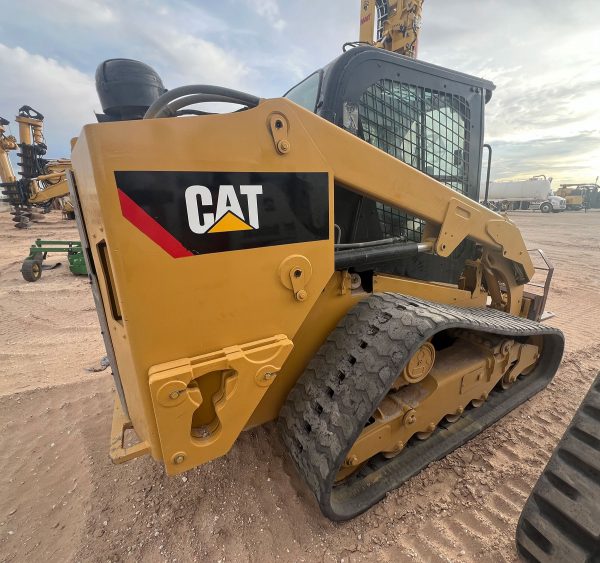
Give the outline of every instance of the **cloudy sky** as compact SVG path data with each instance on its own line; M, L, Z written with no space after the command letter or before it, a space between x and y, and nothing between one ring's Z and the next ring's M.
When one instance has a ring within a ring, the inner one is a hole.
M359 0L57 0L0 0L2 17L0 23L0 116L12 119L20 105L29 104L46 116L46 137L52 157L69 155L69 138L78 134L82 124L94 121L93 110L100 110L93 79L96 66L105 58L124 57L142 60L157 69L168 89L188 83L210 83L237 88L264 97L277 96L340 53L343 42L358 39ZM554 176L553 188L566 181L593 181L600 172L600 2L582 0L425 0L419 59L493 80L497 88L487 108L486 139L494 148L492 179L521 178L536 174Z

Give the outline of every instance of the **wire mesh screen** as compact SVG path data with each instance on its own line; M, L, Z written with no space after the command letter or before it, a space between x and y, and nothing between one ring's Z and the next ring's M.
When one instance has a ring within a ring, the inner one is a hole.
M461 193L466 193L468 188L470 111L464 97L395 81L384 79L372 85L363 93L359 107L360 126L364 140L434 178ZM385 236L401 236L412 241L420 241L424 224L423 220L409 215L405 211L378 202L377 207L381 226Z

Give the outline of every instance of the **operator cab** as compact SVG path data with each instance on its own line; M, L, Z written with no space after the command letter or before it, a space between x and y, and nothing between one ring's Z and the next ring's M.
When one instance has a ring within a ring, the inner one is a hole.
M474 200L478 202L484 128L484 106L490 100L494 84L485 80L369 46L351 48L322 69L315 71L283 96L289 99ZM398 209L357 194L341 186L335 186L335 222L341 232L339 243L352 243L394 237L420 243L425 222ZM429 254L422 254L417 258L378 265L377 271L449 283L457 283L466 259L473 258L476 251L473 242L465 240L448 259Z

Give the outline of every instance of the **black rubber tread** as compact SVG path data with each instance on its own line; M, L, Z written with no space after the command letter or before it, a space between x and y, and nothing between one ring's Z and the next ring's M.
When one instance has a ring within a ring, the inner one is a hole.
M526 561L544 563L569 561L569 563L600 562L600 373L593 384L557 446L525 505L517 527L516 537L517 549Z
M42 273L42 260L32 258L28 258L23 261L21 269L22 276L26 281L30 282L34 282L38 281L41 277Z
M564 338L559 330L488 308L460 308L391 293L373 295L356 305L341 321L328 337L291 391L280 413L279 421L280 433L299 472L315 495L324 514L332 520L345 520L360 514L430 463L445 456L546 386L556 371L562 357ZM389 460L377 455L351 477L334 487L334 480L348 452L370 417L410 358L422 343L437 333L452 328L463 328L513 337L544 336L543 352L535 369L525 378L504 392L492 392L481 408L466 410L460 420L446 428L440 426L427 441L412 440L399 456Z

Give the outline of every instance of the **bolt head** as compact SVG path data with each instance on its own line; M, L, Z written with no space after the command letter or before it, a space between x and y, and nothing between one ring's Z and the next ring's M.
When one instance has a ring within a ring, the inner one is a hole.
M416 416L413 414L412 414L407 417L406 418L406 423L407 425L411 425L415 423L416 421Z
M170 399L174 400L178 398L180 393L180 391L176 390L174 391L172 391L169 395Z
M181 454L179 454L173 460L175 464L180 464L185 460L185 456Z
M357 274L352 272L350 280L351 289L357 289L361 286L362 282L361 276Z
M296 294L296 299L300 301L305 301L308 295L306 291L307 290L299 290Z
M280 140L277 144L277 149L278 149L280 153L286 153L290 151L291 146L288 140Z

